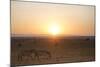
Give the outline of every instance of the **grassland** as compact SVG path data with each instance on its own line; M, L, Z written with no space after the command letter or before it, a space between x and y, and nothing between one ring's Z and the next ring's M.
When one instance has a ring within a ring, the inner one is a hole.
M13 66L28 65L46 64L57 63L67 63L78 62L82 62L95 61L95 37L93 36L89 37L91 36L81 36L77 37L58 37L54 38L50 37L11 37L11 65Z

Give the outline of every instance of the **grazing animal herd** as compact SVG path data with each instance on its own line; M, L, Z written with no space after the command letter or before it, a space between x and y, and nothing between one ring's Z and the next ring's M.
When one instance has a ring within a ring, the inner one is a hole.
M37 59L39 62L41 58L47 59L51 59L51 57L52 57L50 52L46 50L40 50L34 49L30 49L28 50L21 50L17 53L18 59L18 61L22 61L26 59L27 60L32 59L33 60ZM21 44L18 44L19 48L22 47Z
M35 60L36 58L39 62L41 58L50 59L52 58L50 51L44 50L30 49L28 50L21 50L17 53L18 59L17 57L18 61L22 61L25 60L26 57L26 60L30 59ZM18 44L18 48L21 48L23 46L20 44ZM87 38L85 40L87 41L91 39Z

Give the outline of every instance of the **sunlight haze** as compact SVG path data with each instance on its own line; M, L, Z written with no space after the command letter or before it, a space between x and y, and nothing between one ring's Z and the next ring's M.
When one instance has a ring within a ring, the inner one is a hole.
M95 16L94 12L95 8L94 6L85 6L73 5L57 4L41 3L27 2L23 2L13 1L11 3L11 34L14 35L12 34L19 35L21 34L26 35L54 35L52 34L57 35L61 35L65 36L70 35L89 36L94 36L95 34L95 27L94 29L95 24L95 20L94 16Z

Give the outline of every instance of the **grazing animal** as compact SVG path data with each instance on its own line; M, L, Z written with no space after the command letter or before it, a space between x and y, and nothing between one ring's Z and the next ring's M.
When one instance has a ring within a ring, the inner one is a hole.
M40 50L32 49L30 50L32 54L34 54L34 60L35 59L40 60L42 58L50 59L51 57L51 53L50 52L45 50ZM32 56L33 56L33 55L32 55Z
M29 59L33 59L31 51L27 50L22 51L18 52L18 61L22 61L26 56L27 59L31 58Z
M51 58L51 53L49 51L43 50L29 49L31 50L27 50L21 51L18 53L18 61L22 61L26 56L29 60L29 58L33 60L34 59L40 60L42 56L43 57L45 58L46 56L47 59Z
M49 51L43 50L37 50L37 53L39 57L40 60L41 56L47 58L47 59L51 59L51 53Z

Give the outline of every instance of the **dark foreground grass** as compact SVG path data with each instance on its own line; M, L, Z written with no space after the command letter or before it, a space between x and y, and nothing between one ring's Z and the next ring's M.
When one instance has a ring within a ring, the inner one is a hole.
M48 37L12 37L11 40L11 65L14 66L18 66L22 65L20 66L27 65L33 65L48 64L63 63L81 62L95 61L95 38L93 37L59 37L55 39Z

